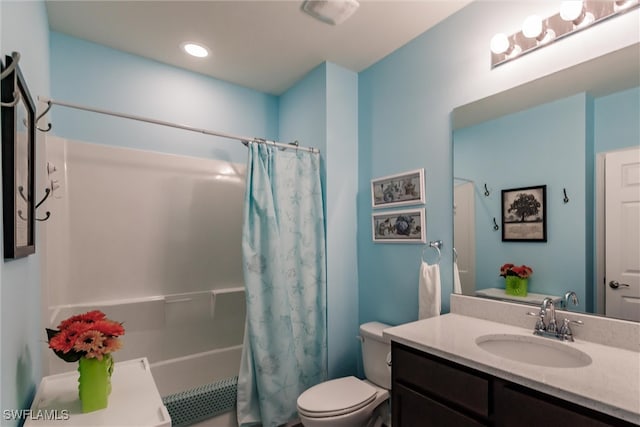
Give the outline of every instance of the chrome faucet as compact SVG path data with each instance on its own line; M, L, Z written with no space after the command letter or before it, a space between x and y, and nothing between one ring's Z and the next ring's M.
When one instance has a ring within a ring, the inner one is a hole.
M553 300L549 297L545 297L541 305L541 311L544 311L546 314L545 318L548 318L547 325L545 329L546 332L555 334L557 330L557 324L555 312L555 308Z
M569 291L565 293L563 302L564 304L564 309L567 310L569 309L569 302L576 306L580 303L579 302L577 294L573 291Z
M558 329L555 311L555 306L552 298L548 297L545 297L541 304L539 313L528 312L527 315L538 316L538 319L534 328L534 334L546 337L550 337L566 341L574 341L572 331L570 327L571 323L582 325L583 321L578 321L570 320L565 318L561 327ZM572 303L577 304L577 297L574 292L568 292L565 296L565 300L572 298ZM545 319L547 319L546 324Z

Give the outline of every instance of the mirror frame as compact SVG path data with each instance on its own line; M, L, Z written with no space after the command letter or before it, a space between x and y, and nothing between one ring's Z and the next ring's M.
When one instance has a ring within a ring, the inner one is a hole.
M2 182L4 259L10 259L20 258L35 253L35 206L34 202L35 184L35 105L29 91L24 76L16 63L14 70L1 81L2 99L1 115L2 121ZM18 111L21 107L26 110L26 159L20 159L18 145ZM6 68L10 67L14 60L11 56L6 56ZM24 205L20 200L26 203L26 213L20 208L20 204ZM26 176L26 183L20 183L20 176ZM25 233L21 238L19 233Z

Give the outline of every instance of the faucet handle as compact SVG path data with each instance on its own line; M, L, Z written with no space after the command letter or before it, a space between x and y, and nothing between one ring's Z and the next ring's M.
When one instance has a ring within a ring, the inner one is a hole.
M534 333L537 332L545 331L546 330L546 326L544 322L545 312L544 308L543 310L542 308L539 312L540 313L530 312L525 313L530 316L538 317L538 319L535 325L534 329Z
M580 326L584 324L584 322L577 320L572 320L565 318L561 327L558 333L560 335L561 339L565 341L569 341L573 342L574 340L572 331L569 324L579 325Z

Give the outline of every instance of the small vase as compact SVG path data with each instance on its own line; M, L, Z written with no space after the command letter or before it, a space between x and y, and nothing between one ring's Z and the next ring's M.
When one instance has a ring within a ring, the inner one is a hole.
M78 382L79 397L82 405L82 412L86 413L106 408L108 404L108 397L111 391L111 377L113 370L113 360L110 354L103 356L102 361L95 358L80 358L78 370L80 374Z
M506 276L505 281L505 293L508 295L523 297L527 296L528 279L515 276Z

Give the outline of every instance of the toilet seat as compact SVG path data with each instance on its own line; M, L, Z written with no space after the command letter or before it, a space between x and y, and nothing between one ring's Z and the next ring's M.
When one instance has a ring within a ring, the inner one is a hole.
M376 399L377 391L373 386L353 376L350 376L321 383L308 389L299 396L297 403L299 413L308 417L317 418L333 417L353 412L366 406Z

